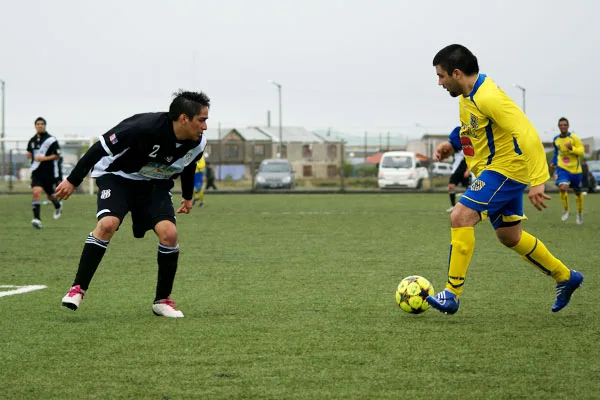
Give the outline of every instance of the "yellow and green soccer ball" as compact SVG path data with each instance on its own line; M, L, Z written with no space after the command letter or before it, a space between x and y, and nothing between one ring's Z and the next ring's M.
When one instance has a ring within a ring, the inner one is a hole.
M430 282L424 277L414 275L404 278L398 285L395 295L397 304L403 311L414 314L419 314L429 309L429 305L425 300L427 296L434 295L434 289Z

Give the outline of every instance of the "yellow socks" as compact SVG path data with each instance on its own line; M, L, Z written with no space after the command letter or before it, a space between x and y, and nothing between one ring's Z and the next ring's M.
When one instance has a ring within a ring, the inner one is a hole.
M559 260L553 256L542 242L530 234L522 230L521 238L517 245L511 248L511 249L520 254L523 259L547 275L549 275L557 282L566 281L570 276L570 270Z
M461 227L459 228L451 228L451 243L449 260L447 289L459 297L462 292L465 278L474 249L475 241L474 227Z
M566 191L561 191L560 193L560 197L563 207L565 211L569 211L568 192Z
M199 194L199 199L200 203L204 203L204 189L203 189L198 192Z
M584 204L583 196L582 192L578 192L580 193L576 193L577 209L579 214L582 214L583 210L583 202Z

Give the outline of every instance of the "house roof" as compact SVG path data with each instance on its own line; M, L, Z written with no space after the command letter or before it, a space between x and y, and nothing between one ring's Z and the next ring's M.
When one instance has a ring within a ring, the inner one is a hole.
M307 130L302 127L298 127L282 126L282 141L285 143L297 142L304 143L321 143L328 142L323 137ZM279 128L271 126L272 127L255 127L265 134L270 136L274 142L279 142Z

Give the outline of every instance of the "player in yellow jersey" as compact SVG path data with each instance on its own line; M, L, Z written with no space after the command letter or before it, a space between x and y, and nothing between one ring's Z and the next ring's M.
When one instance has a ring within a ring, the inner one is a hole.
M197 163L195 171L194 180L194 189L193 196L192 205L195 205L199 200L199 206L204 208L204 198L203 177L206 164L203 155Z
M564 210L561 219L566 222L570 214L568 196L568 188L571 187L576 195L577 207L577 211L576 224L583 224L583 195L581 190L582 172L581 160L584 154L584 147L578 136L569 131L569 122L567 118L561 117L558 122L560 134L553 138L553 143L555 151L554 156L551 162L551 167L555 167L557 176L556 183L560 190L560 197Z
M450 135L450 141L440 144L436 150L435 159L441 160L462 149L469 169L478 177L460 199L451 214L451 240L447 282L445 290L433 296L427 297L427 302L434 308L449 315L457 312L465 278L475 246L474 226L485 217L489 218L501 243L519 254L526 261L547 275L552 277L556 283L556 298L552 308L553 313L559 311L569 303L572 294L583 282L583 274L565 266L560 260L553 256L539 239L524 231L520 222L526 218L523 211L523 200L525 189L530 184L528 198L539 211L546 207L545 201L551 198L545 193L544 182L550 178L544 150L536 130L519 107L487 76L479 73L477 58L464 46L455 44L446 47L438 52L432 61L438 77L438 84L444 87L452 97L459 97L460 130Z

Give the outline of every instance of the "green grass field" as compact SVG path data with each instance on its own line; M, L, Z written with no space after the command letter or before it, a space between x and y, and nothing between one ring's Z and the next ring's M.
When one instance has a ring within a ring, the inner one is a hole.
M0 285L47 285L46 289L0 298L0 399L385 399L408 398L451 399L600 399L600 253L598 249L600 195L587 195L585 225L560 222L561 206L557 194L542 214L527 204L525 229L541 238L556 256L585 274L585 284L565 310L555 314L549 311L555 295L553 282L498 243L488 222L476 226L477 243L458 314L449 317L432 310L420 315L405 314L394 304L395 287L403 277L417 273L428 278L439 292L445 284L449 239L448 197L444 194L379 194L323 195L208 195L206 207L179 218L181 256L172 297L186 316L181 321L154 317L151 310L156 278L156 238L151 234L140 240L133 239L128 218L114 238L78 312L61 308L60 301L72 282L85 238L95 225L95 198L80 194L65 203L63 218L54 222L50 205L42 208L43 231L31 228L30 195L0 196Z

